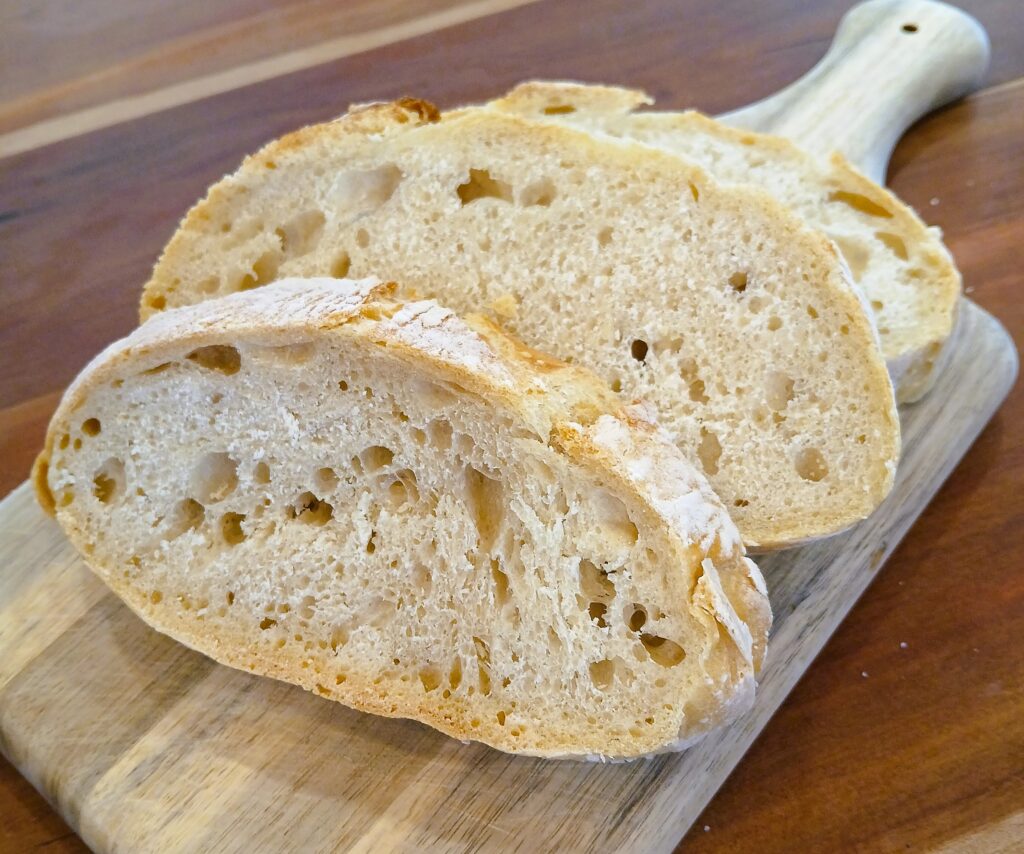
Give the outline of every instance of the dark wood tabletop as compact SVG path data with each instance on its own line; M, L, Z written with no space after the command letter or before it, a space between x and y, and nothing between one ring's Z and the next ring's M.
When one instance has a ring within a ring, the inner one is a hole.
M24 480L62 389L93 354L134 326L140 286L181 215L212 181L234 168L244 154L284 131L342 113L349 103L413 94L449 106L490 97L526 77L542 77L623 83L648 89L664 109L690 106L715 113L763 97L802 74L823 54L848 0L707 3L696 0L373 0L244 0L116 3L111 0L35 3L2 0L0 15L0 494ZM1024 837L1024 560L1016 535L1024 521L1024 391L1017 387L681 845L686 851L1012 851ZM998 317L1018 342L1024 340L1021 259L1024 248L1024 7L1011 0L964 0L992 37L993 63L982 90L911 128L895 152L887 181L931 223L941 227L962 271L968 296ZM79 851L85 847L17 771L0 759L0 851Z

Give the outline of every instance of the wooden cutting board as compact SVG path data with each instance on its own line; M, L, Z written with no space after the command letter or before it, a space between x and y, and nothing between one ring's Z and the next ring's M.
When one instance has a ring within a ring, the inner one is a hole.
M928 398L902 411L905 451L892 495L872 518L839 538L762 559L777 620L756 706L741 722L684 754L619 765L585 765L509 757L480 746L464 746L417 724L364 716L286 685L224 668L146 628L100 584L70 550L55 524L39 511L25 485L0 505L0 748L97 850L155 851L348 850L669 850L678 842L1002 401L1017 374L1016 352L1002 327L982 310L966 301L949 365ZM972 87L987 56L984 39L971 20L936 3L867 3L846 18L829 56L801 82L772 99L728 117L739 124L787 130L816 150L836 143L878 176L893 142L916 115ZM903 107L889 103L886 96L842 106L842 89L869 80L876 91L895 93ZM819 136L778 123L800 119Z

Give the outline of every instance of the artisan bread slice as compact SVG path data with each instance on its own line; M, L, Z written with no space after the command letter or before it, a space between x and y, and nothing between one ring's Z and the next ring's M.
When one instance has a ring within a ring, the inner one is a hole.
M913 210L890 192L862 175L837 151L827 160L811 156L786 138L733 128L697 112L636 112L653 101L643 92L615 87L538 81L522 84L489 106L528 117L555 121L660 147L699 163L722 183L759 185L837 243L873 313L899 402L917 401L930 388L948 351L944 347L954 328L961 289L961 278L937 228L928 228Z
M684 747L749 706L771 615L759 571L744 555L737 531L705 480L637 410L625 411L596 377L524 348L483 320L463 322L433 302L400 303L374 281L294 280L162 315L100 354L69 389L53 419L35 478L41 495L90 567L149 624L223 663L285 680L360 710L417 719L458 738L479 740L502 750L541 756L627 757Z
M835 532L868 515L890 488L898 452L899 428L892 391L873 331L832 244L758 189L719 188L700 168L650 147L476 108L440 117L420 101L362 108L338 121L307 128L271 144L218 185L191 211L166 249L144 293L143 314L257 286L283 275L380 275L464 313L487 309L527 344L587 366L630 398L645 398L691 460L698 461L735 518L747 545L781 546Z

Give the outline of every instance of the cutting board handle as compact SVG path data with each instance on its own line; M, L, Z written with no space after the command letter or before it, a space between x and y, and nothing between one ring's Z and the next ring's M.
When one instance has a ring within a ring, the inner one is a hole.
M961 10L936 0L869 0L852 8L842 19L832 43L824 58L799 80L766 99L720 117L731 125L787 136L814 154L825 155L838 149L877 183L883 183L888 160L896 143L907 128L925 114L977 88L987 71L990 53L988 36L978 21Z

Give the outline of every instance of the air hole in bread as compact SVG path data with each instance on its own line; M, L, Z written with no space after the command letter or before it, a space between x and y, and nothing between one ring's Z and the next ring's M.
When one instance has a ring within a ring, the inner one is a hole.
M493 178L487 169L470 169L468 180L457 187L457 194L463 206L481 199L491 198L506 202L512 202L512 190L510 184Z
M226 375L232 375L239 371L241 364L241 359L238 349L228 345L211 345L197 349L188 354L187 359L197 364L204 369L217 371Z
M330 503L316 496L311 492L307 491L302 493L288 509L289 517L305 524L320 526L324 525L334 516L334 508Z
M81 430L86 436L94 437L101 432L101 424L99 420L95 418L89 418L84 421L81 426Z
M848 266L855 281L860 281L870 259L870 250L857 238L841 235L829 234L836 244Z
M739 271L732 274L729 279L729 284L733 290L738 293L742 293L746 290L748 282L748 273Z
M274 231L281 243L281 249L287 257L300 257L306 255L316 248L322 235L325 222L325 215L320 210L311 210L299 214Z
M557 104L544 107L542 111L543 115L561 115L570 114L576 112L576 107L570 104Z
M301 601L298 607L298 613L301 619L308 621L313 619L315 613L316 601L315 597L306 594Z
M108 504L114 501L124 492L125 484L125 470L123 462L119 459L113 457L106 460L93 476L93 494L101 503Z
M603 691L608 689L613 683L615 672L615 662L609 659L604 659L599 661L593 662L588 666L590 678L595 687Z
M308 363L315 353L316 349L312 342L303 341L272 347L260 348L258 352L260 358L268 357L286 365L298 366Z
M362 228L356 232L355 240L358 247L364 249L369 246L370 242L369 232L366 229Z
M689 181L689 188L694 201L699 201L700 195L699 189L695 183Z
M162 295L156 295L148 297L147 296L146 303L148 307L156 311L163 311L166 307L166 298Z
M203 279L197 284L197 288L201 293L209 295L215 294L220 289L220 280L218 276L210 276Z
M872 309L877 312L880 311L884 308L884 304L881 300L873 299L870 303Z
M824 456L818 448L803 448L797 454L794 461L795 468L799 476L805 480L813 482L819 482L828 475L828 467Z
M419 594L424 597L429 594L432 588L432 577L429 569L421 564L418 564L412 568L411 576L411 580L414 587Z
M362 465L362 471L369 473L374 473L391 464L394 458L394 452L386 447L377 445L368 447L360 453L359 458Z
M329 643L332 651L337 652L338 649L345 646L348 642L349 638L349 633L345 628L337 627L332 630L332 632ZM338 681L337 684L341 684L345 677L342 677L341 681Z
M268 630L272 628L277 625L277 621L268 617L261 620L259 624L259 628L264 631Z
M441 673L437 668L431 666L420 670L418 676L425 692L429 693L435 690L440 686L441 680Z
M770 331L776 331L782 327L783 325L781 318L776 315L773 315L769 317L767 324L767 329Z
M455 656L449 673L448 680L451 690L454 691L458 689L461 683L462 677L462 664L461 657Z
M891 211L864 195L847 191L838 190L831 193L828 198L831 202L842 203L857 211L874 217L887 218L892 218L893 215Z
M414 504L418 499L414 476L408 481L400 476L394 479L387 478L388 484L386 492L388 507L393 513L411 500ZM409 470L403 470L410 475Z
M237 469L238 463L226 452L206 453L196 464L191 474L191 492L199 502L205 505L221 501L233 493L238 485Z
M768 371L765 380L765 400L769 407L776 412L784 410L793 399L794 380L785 374L777 371Z
M891 250L899 259L904 261L908 260L908 253L905 242L901 238L895 234L880 231L875 233L875 237Z
M318 489L324 492L329 492L333 490L337 487L339 480L338 476L334 469L329 467L321 467L314 473L314 481Z
M599 246L603 247L607 246L611 243L614 233L613 228L609 226L605 226L598 232L597 239Z
M600 628L605 628L607 624L605 617L607 610L607 604L600 602L591 602L588 606L588 613L591 620Z
M630 518L625 506L622 501L604 490L600 490L595 495L594 506L597 513L600 526L605 539L613 549L627 549L635 544L640 536L637 528Z
M265 485L271 483L271 474L269 466L265 461L259 461L253 469L253 481L258 484Z
M663 667L672 667L677 665L685 659L685 651L678 643L659 636L643 633L640 637L641 642L651 659Z
M579 565L580 587L582 593L590 600L606 603L615 597L615 587L607 572L597 566L591 561L587 559L582 559Z
M477 531L479 553L488 554L497 536L505 513L503 485L500 481L490 478L472 466L467 466L464 475L464 499L471 519Z
M700 431L701 438L697 450L699 460L705 472L709 475L717 475L719 468L719 462L722 450L719 440L716 434L703 426Z
M556 196L556 190L552 181L547 178L542 178L528 185L521 191L520 196L519 203L524 206L549 206Z
M478 683L481 694L485 696L489 696L491 692L490 665L490 654L488 644L479 637L473 636L473 642L478 665Z
M330 271L332 277L342 279L347 277L349 273L351 265L351 260L348 252L340 252L331 264Z
M622 380L618 377L614 377L611 381L610 386L613 392L618 393L622 392Z
M165 535L168 540L172 540L190 530L197 530L205 522L205 507L193 498L185 498L176 503L169 517L169 524Z
M281 257L278 251L267 251L260 255L252 265L250 272L245 273L231 290L244 291L263 286L275 280L280 265Z
M809 304L806 308L807 314L813 319L817 319L819 316L819 314L815 307Z
M371 531L371 534L366 544L365 548L366 554L371 554L375 553L376 549L376 545L375 540L377 535L375 531Z
M689 387L689 396L690 400L701 403L705 403L709 402L709 398L705 392L705 385L704 381L698 378L690 382Z
M154 375L159 374L164 372L177 365L177 362L164 362L154 367L141 372L139 376Z
M506 722L506 712L503 710L499 710L496 714L496 720L499 726L505 726Z
M509 591L509 579L507 574L503 571L499 559L491 559L491 572L494 585L494 601L496 606L500 608L507 604L510 598Z
M643 605L633 604L628 619L628 624L631 631L638 632L645 624L647 620L647 612Z
M749 500L741 498L736 498L733 503L735 507L746 507L750 504Z
M641 339L634 339L631 344L631 354L634 359L640 362L644 362L647 356L649 348L647 342Z
M402 180L401 170L394 164L386 164L377 168L368 170L355 170L342 173L338 176L329 192L329 202L346 220L351 221L363 214L372 212L390 200L398 188Z
M246 539L246 535L241 525L245 521L246 515L232 512L228 512L221 517L220 526L223 538L226 543L231 546L238 545Z

